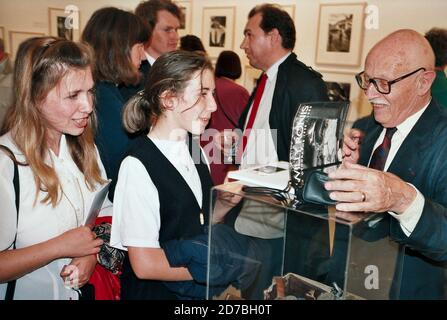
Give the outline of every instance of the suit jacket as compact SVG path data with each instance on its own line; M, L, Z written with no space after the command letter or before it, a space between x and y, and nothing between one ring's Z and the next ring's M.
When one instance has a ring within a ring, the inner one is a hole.
M295 54L291 53L283 63L279 67L271 109L269 117L269 124L271 129L277 129L277 139L275 147L280 161L289 161L289 151L291 140L291 135L293 120L298 107L300 103L322 101L328 101L327 90L326 86L320 74L298 60ZM239 121L239 127L244 128L246 118L253 101L257 87L253 92Z
M425 203L421 217L410 237L406 237L396 219L389 219L389 234L395 241L406 246L403 256L399 258L403 260L403 268L400 289L400 295L394 297L404 299L445 299L445 267L443 262L447 262L447 118L447 113L441 109L433 99L401 146L389 167L388 172L395 174L405 181L414 185L425 197ZM362 143L359 163L366 166L373 151L373 147L383 128L370 116L355 122L354 127L363 130L366 134Z

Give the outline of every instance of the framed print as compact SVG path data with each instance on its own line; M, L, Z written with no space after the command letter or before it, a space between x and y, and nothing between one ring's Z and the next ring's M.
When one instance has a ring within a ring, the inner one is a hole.
M183 36L191 33L191 22L192 10L191 1L189 1L185 0L185 1L178 0L174 2L178 5L180 9L182 14L181 16L179 32L179 36L181 37Z
M28 32L16 31L9 31L9 45L10 53L12 57L13 60L15 60L16 53L19 46L23 41L33 37L38 37L46 35L43 33Z
M362 111L361 105L363 100L362 97L363 93L360 88L356 82L355 77L355 73L346 73L331 71L326 72L322 71L321 72L323 75L323 79L327 85L329 100L333 101L350 100L351 102L347 118L347 128L351 126L355 120L359 118L368 114L368 112Z
M249 93L251 94L256 86L257 81L261 75L262 71L258 69L256 69L248 65L244 67L244 86Z
M48 8L49 24L49 35L52 36L65 38L69 40L75 41L79 41L79 11L66 12L65 9L53 8Z
M329 64L336 65L357 66L360 64L361 52L363 46L364 16L365 3L354 3L350 4L320 4L316 60L316 64Z
M295 20L295 5L280 5L281 8L288 13L293 20Z
M205 7L203 11L202 38L206 51L210 57L217 57L222 50L233 50L235 17L235 7Z

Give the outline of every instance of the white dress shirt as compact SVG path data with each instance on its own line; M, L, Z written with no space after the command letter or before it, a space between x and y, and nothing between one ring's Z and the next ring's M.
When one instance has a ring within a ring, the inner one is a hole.
M64 134L60 143L60 151L57 157L51 150L47 164L52 162L61 184L62 196L56 207L53 208L51 204L40 203L42 199L46 196L46 192L38 191L38 197L35 202L36 188L33 173L29 166L18 166L20 187L20 203L19 222L17 227L17 216L13 183L14 168L12 160L5 153L0 151L0 251L12 249L14 238L17 232L16 248L23 248L49 240L83 224L94 197L100 186L96 186L95 191L90 191L85 182L84 175L79 171L70 154ZM18 300L22 299L57 300L78 299L78 292L64 287L63 279L59 275L64 265L70 264L71 258L64 258L55 260L44 266L17 279L14 298ZM7 146L14 152L18 161L25 161L24 157L13 143L9 133L0 137L0 144ZM100 216L112 215L111 204L107 199L100 214ZM0 284L0 299L4 299L6 291L7 284ZM105 171L100 160L99 162L102 178L106 178Z
M424 197L418 189L411 184L407 183L410 185L417 191L417 196L410 206L405 211L405 212L399 215L389 211L390 215L399 221L402 230L406 236L410 236L417 224L421 216L425 202ZM390 150L384 167L384 171L387 171L403 142L428 106L428 103L424 108L409 117L403 122L397 126L396 125L397 130L392 137ZM376 142L373 149L374 150L382 143L385 135L386 129L384 128L381 133Z
M248 168L257 165L262 165L278 161L278 157L274 141L273 139L277 137L276 130L271 130L269 123L269 119L276 83L279 65L284 62L291 53L290 52L280 59L267 70L266 73L268 77L262 97L257 111L255 120L252 129L248 138L247 144L241 159L241 169ZM246 126L252 110L253 105L252 103L243 128Z
M136 158L129 156L123 160L121 165L114 197L114 215L111 236L111 245L120 249L127 250L127 246L137 247L160 248L159 242L160 218L160 205L158 191L156 187L143 164ZM200 178L185 141L173 141L150 138L157 147L178 171L191 189L199 205L202 206L202 190Z
M149 63L151 67L155 62L157 60L154 58L145 51L144 50L145 57L146 55L146 59Z

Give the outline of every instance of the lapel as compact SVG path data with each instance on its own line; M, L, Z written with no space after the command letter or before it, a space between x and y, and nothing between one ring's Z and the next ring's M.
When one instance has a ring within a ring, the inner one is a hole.
M426 155L425 150L433 145L433 127L436 123L439 116L439 112L436 107L436 103L432 99L432 101L422 115L410 132L402 144L389 167L388 171L397 175L405 181L410 182L413 180L415 175L419 172L418 168L424 163L423 155Z
M284 94L286 91L288 71L288 65L292 62L297 60L296 54L292 52L283 62L279 65L276 79L275 88L273 96L271 109L270 116L270 124L272 116L276 114L275 113L277 109L282 107L283 104Z
M421 157L424 153L422 152L433 144L433 126L436 122L439 114L437 110L435 102L432 101L419 119L406 138L399 149L389 167L387 171L399 176L403 181L411 182L418 171L417 168L424 163ZM375 121L374 124L366 128L367 133L362 144L362 149L359 163L366 166L373 151L373 148L383 128L383 127Z
M379 124L375 122L373 126L366 129L368 133L365 137L362 143L361 155L360 156L359 163L362 165L367 166L368 164L369 159L373 151L373 149L374 145L383 129L383 127Z

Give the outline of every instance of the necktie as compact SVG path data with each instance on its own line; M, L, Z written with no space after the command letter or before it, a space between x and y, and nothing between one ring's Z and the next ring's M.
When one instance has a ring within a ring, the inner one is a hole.
M371 158L371 160L369 166L371 168L383 171L384 169L388 154L390 150L392 137L397 130L397 128L393 127L395 128L387 128L386 131L384 139L381 145L378 146L375 150Z
M238 163L239 163L246 146L251 129L253 126L256 116L260 103L265 87L267 78L268 78L267 74L263 73L260 79L260 81L256 90L255 96L253 101L253 105L250 114L249 118L242 137L242 142L239 146L237 153L237 157L236 158Z

